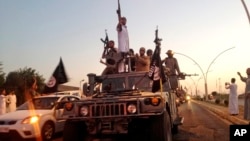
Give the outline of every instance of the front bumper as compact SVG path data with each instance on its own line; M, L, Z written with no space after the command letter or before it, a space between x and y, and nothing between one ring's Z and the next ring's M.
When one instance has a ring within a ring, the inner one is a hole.
M36 126L29 124L23 124L21 125L16 124L12 125L7 125L9 126L1 125L0 128L0 140L7 140L16 139L14 140L23 139L29 139L36 138L40 136L40 129L39 127L35 125Z

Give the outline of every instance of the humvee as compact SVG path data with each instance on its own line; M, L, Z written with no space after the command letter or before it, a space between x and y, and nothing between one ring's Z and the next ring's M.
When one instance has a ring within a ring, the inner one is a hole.
M175 92L171 90L168 81L162 84L162 88L158 92L152 93L151 90L153 81L148 76L148 72L126 72L122 73L103 75L98 76L92 73L88 74L88 81L85 85L84 92L85 98L78 101L69 102L64 103L64 111L60 119L65 119L66 121L63 133L63 141L89 141L100 138L109 137L120 137L120 140L166 141L172 141L172 134L177 133L178 129L178 125L182 124L184 118L179 116L176 101L176 96Z

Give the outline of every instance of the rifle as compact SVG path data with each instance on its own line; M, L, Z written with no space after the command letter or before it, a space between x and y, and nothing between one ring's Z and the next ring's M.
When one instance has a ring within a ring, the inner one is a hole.
M102 56L103 59L106 53L107 53L108 47L109 38L108 37L107 30L105 30L105 34L106 36L104 41L102 38L100 39L104 44L104 50Z
M105 36L106 34L105 39L104 41L102 38L100 40L104 43L104 47L107 46L107 45L109 41L108 34L107 35L107 30L105 28Z
M155 32L155 40L154 41L156 45L160 45L160 41L161 41L163 40L159 38L158 35L158 27L157 25Z
M118 8L116 12L117 12L118 17L118 21L120 21L121 17L121 12L120 5L120 1L118 0Z
M189 77L194 76L198 76L198 74L194 73L196 74L191 74L181 73L180 75L179 73L178 79L181 80L185 80L185 77L188 76Z

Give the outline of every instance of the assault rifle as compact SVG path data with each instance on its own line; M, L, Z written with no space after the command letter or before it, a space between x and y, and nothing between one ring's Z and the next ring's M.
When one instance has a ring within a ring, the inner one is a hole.
M106 36L104 41L102 38L100 39L104 44L104 50L102 55L102 59L107 52L108 50L108 44L109 40L107 32L107 30L105 30L105 34Z
M155 32L155 40L154 41L156 45L160 45L160 42L163 40L159 38L158 35L158 27L157 25Z
M108 34L107 35L107 30L105 28L105 34L106 36L104 41L102 38L100 40L104 43L104 47L107 46L107 45L109 41Z
M178 79L181 80L185 80L185 77L187 76L191 77L189 76L198 76L198 74L194 73L196 74L190 74L182 73L178 75Z
M118 22L121 18L121 12L120 5L120 1L118 0L118 8L116 12L117 12L118 18Z

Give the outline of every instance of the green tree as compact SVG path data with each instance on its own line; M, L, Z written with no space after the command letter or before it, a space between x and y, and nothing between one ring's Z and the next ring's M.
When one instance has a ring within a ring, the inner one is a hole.
M0 87L4 85L5 79L5 73L3 72L2 63L0 61Z
M43 89L45 79L40 75L34 69L25 67L25 68L15 71L8 73L7 77L6 78L5 85L7 92L11 90L15 90L17 98L17 106L25 102L25 96L26 92L30 90L35 82L36 79L36 84L37 86L36 91L37 93L41 93Z

